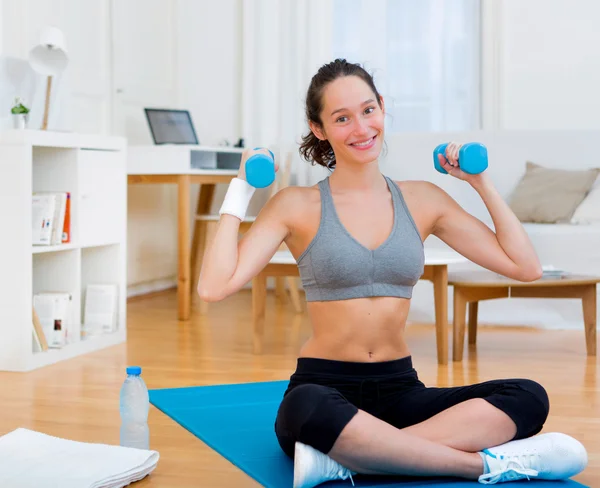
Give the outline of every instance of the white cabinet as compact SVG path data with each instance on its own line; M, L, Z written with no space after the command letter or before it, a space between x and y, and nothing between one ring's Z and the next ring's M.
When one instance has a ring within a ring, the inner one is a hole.
M3 278L0 282L0 371L26 371L126 341L126 277L127 191L126 142L124 138L30 130L0 132L0 213L5 232L0 247L0 268ZM32 193L42 191L69 191L71 198L71 242L52 246L32 246ZM70 295L69 317L67 325L68 343L60 348L34 352L32 316L33 295L41 292L64 292ZM88 336L82 333L86 288L88 284L115 284L118 290L117 325L114 332Z
M110 243L118 242L121 238L121 225L115 225L115 223L121 224L126 215L123 211L123 198L126 191L126 180L123 176L122 153L116 152L84 149L79 152L79 187L80 191L79 228L79 238L82 246L92 245L103 242Z

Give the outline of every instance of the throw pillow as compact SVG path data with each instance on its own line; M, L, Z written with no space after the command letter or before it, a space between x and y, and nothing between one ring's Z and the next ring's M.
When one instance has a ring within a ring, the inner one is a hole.
M580 205L577 208L570 221L571 224L585 224L600 223L600 177L599 175L591 190Z
M510 207L521 222L540 223L564 223L569 222L575 211L589 192L600 172L600 168L594 168L586 170L574 170L552 169L527 161L525 173L519 182L509 202Z

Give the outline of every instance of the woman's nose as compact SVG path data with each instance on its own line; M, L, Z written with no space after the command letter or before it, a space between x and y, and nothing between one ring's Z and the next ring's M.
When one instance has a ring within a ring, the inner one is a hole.
M367 121L363 119L359 118L357 118L356 120L355 118L354 133L357 134L363 134L367 133L368 125Z

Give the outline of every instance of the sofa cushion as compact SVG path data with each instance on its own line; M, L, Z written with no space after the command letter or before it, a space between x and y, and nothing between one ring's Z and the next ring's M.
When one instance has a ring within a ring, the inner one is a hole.
M571 224L585 224L600 223L600 176L598 176L592 188L581 204L577 208L571 219Z
M527 161L526 170L516 187L509 201L510 207L521 222L548 223L554 223L569 222L577 208L585 198L600 173L600 168L593 168L585 170L574 170L552 169Z

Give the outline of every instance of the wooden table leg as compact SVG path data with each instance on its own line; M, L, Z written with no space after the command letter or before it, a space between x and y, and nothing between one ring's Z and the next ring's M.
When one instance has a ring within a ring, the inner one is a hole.
M203 256L205 248L209 246L212 242L215 236L219 223L211 221L207 222L203 225L204 231L203 235L204 241L199 243L199 251L202 251ZM208 311L208 302L201 300L199 310L201 315L206 315ZM192 280L192 283L196 282L196 280ZM200 259L201 261L202 257L201 255ZM193 270L194 268L190 268Z
M508 298L510 294L509 287L471 287L467 285L458 285L454 284L454 307L453 330L453 361L460 361L463 359L464 347L464 340L466 321L466 315L467 303L469 303L469 344L476 344L477 326L478 302L491 299Z
M302 303L297 283L297 277L293 276L289 276L285 278L288 285L290 296L294 309L297 314L302 313L303 311Z
M206 231L206 223L202 221L194 219L191 250L191 272L193 273L190 293L193 293L196 285L199 272L199 268L198 264L201 263L204 251L204 244L207 240ZM195 215L206 215L210 213L216 185L214 184L201 184L200 186Z
M462 361L463 357L464 343L466 306L467 302L466 298L459 286L454 286L453 317L453 361Z
M447 364L448 360L448 274L447 265L434 265L432 269L431 281L433 282L434 293L435 313L436 337L437 346L438 364Z
M597 302L596 285L588 285L585 290L582 298L583 314L585 329L585 334L587 353L590 356L596 356L596 348L597 344L596 333Z
M477 328L478 306L478 301L473 301L468 303L468 344L476 344L477 338Z
M254 353L259 354L262 352L264 329L265 310L266 306L267 282L267 274L260 272L252 281L252 296L253 322L254 334L253 339Z
M190 278L190 216L190 175L179 175L178 178L178 316L179 320L188 320L190 315L191 300L190 291L190 287L191 283Z
M561 286L541 287L512 287L511 296L518 297L545 298L582 298L582 303L587 353L590 356L596 356L596 315L597 311L596 284L566 284Z

